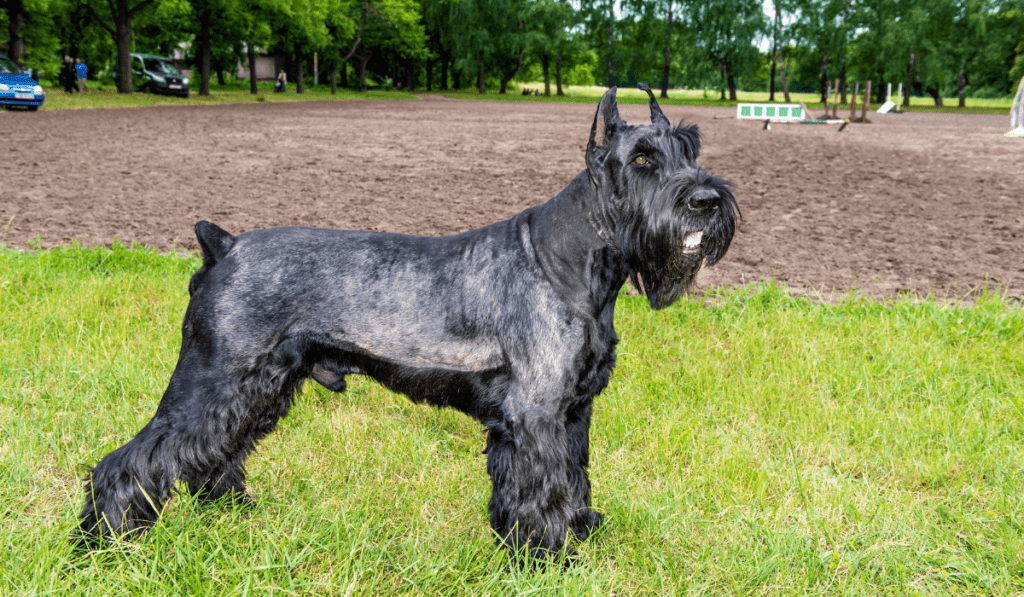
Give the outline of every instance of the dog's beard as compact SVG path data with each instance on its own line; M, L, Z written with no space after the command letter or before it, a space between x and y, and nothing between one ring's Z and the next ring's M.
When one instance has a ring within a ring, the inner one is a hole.
M656 310L662 309L672 304L683 294L689 290L706 259L701 242L704 236L704 230L698 230L690 233L668 246L652 247L652 252L660 257L647 263L648 267L643 267L633 273L631 280L635 288L647 297L652 308Z
M675 226L687 226L687 232L655 234L648 236L642 244L645 258L633 260L631 280L634 286L647 297L652 308L659 310L671 305L683 294L689 291L701 267L714 265L726 254L734 233L734 219L732 210L722 210L718 216L704 220L676 221Z

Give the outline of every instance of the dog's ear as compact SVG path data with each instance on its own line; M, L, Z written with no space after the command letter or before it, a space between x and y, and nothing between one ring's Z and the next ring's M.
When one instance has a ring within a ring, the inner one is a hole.
M666 129L671 128L670 122L661 110L649 85L640 82L637 87L648 94L649 98L649 105L651 116L651 120L653 125Z
M690 161L696 161L700 154L702 142L702 134L696 124L685 124L685 122L680 122L677 126L672 129L672 135L679 141L683 148L685 157Z
M587 166L592 176L598 171L603 157L611 145L618 129L627 123L619 116L616 97L617 87L611 87L603 96L597 108L587 148L586 157Z
M197 223L195 227L196 236L201 248L204 266L211 267L225 256L234 245L235 237L214 224L204 220Z

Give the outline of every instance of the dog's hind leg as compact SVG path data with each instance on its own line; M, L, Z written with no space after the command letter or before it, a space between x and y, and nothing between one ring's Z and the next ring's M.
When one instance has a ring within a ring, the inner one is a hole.
M279 418L286 415L298 386L307 375L298 342L284 340L267 353L253 358L243 374L235 374L215 369L208 364L211 360L188 342L183 343L182 355L155 416L136 437L101 460L86 479L86 503L80 518L80 542L90 546L98 545L102 538L139 531L153 524L166 500L171 496L176 481L181 480L193 491L211 490L210 497L221 497L229 491L244 496L244 459L259 440L275 428Z

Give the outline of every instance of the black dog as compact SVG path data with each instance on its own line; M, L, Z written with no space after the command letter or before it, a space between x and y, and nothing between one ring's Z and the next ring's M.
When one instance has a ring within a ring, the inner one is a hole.
M152 524L179 479L203 500L229 496L246 501L244 459L288 411L298 388L309 377L333 391L344 391L347 374L365 374L418 402L457 408L487 426L487 469L494 486L489 505L491 524L504 546L540 557L572 548L569 535L584 541L603 520L592 508L588 475L589 426L593 399L607 384L615 362L614 308L620 288L628 277L656 310L668 306L689 286L702 264L714 265L725 253L733 236L736 207L729 183L697 167L701 133L694 125L671 126L649 90L652 125L630 126L619 116L614 88L602 96L586 152L586 168L559 195L508 220L454 236L432 238L383 233L293 228L264 229L233 236L205 220L195 225L204 263L191 279L179 361L154 417L135 438L103 459L88 475L80 539L93 546L105 537L140 530Z

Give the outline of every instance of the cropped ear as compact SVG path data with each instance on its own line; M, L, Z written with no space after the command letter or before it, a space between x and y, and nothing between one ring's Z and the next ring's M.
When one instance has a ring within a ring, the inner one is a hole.
M648 94L649 98L649 105L652 123L660 128L671 128L670 122L661 110L649 85L640 82L637 87Z
M695 161L700 156L702 141L702 134L696 124L685 124L685 122L680 122L677 126L672 129L672 134L680 143L683 147L685 158L690 161Z
M604 154L611 145L618 129L627 124L619 115L616 97L617 87L611 87L603 96L597 109L591 131L586 153L586 161L588 169L593 176L599 168Z

